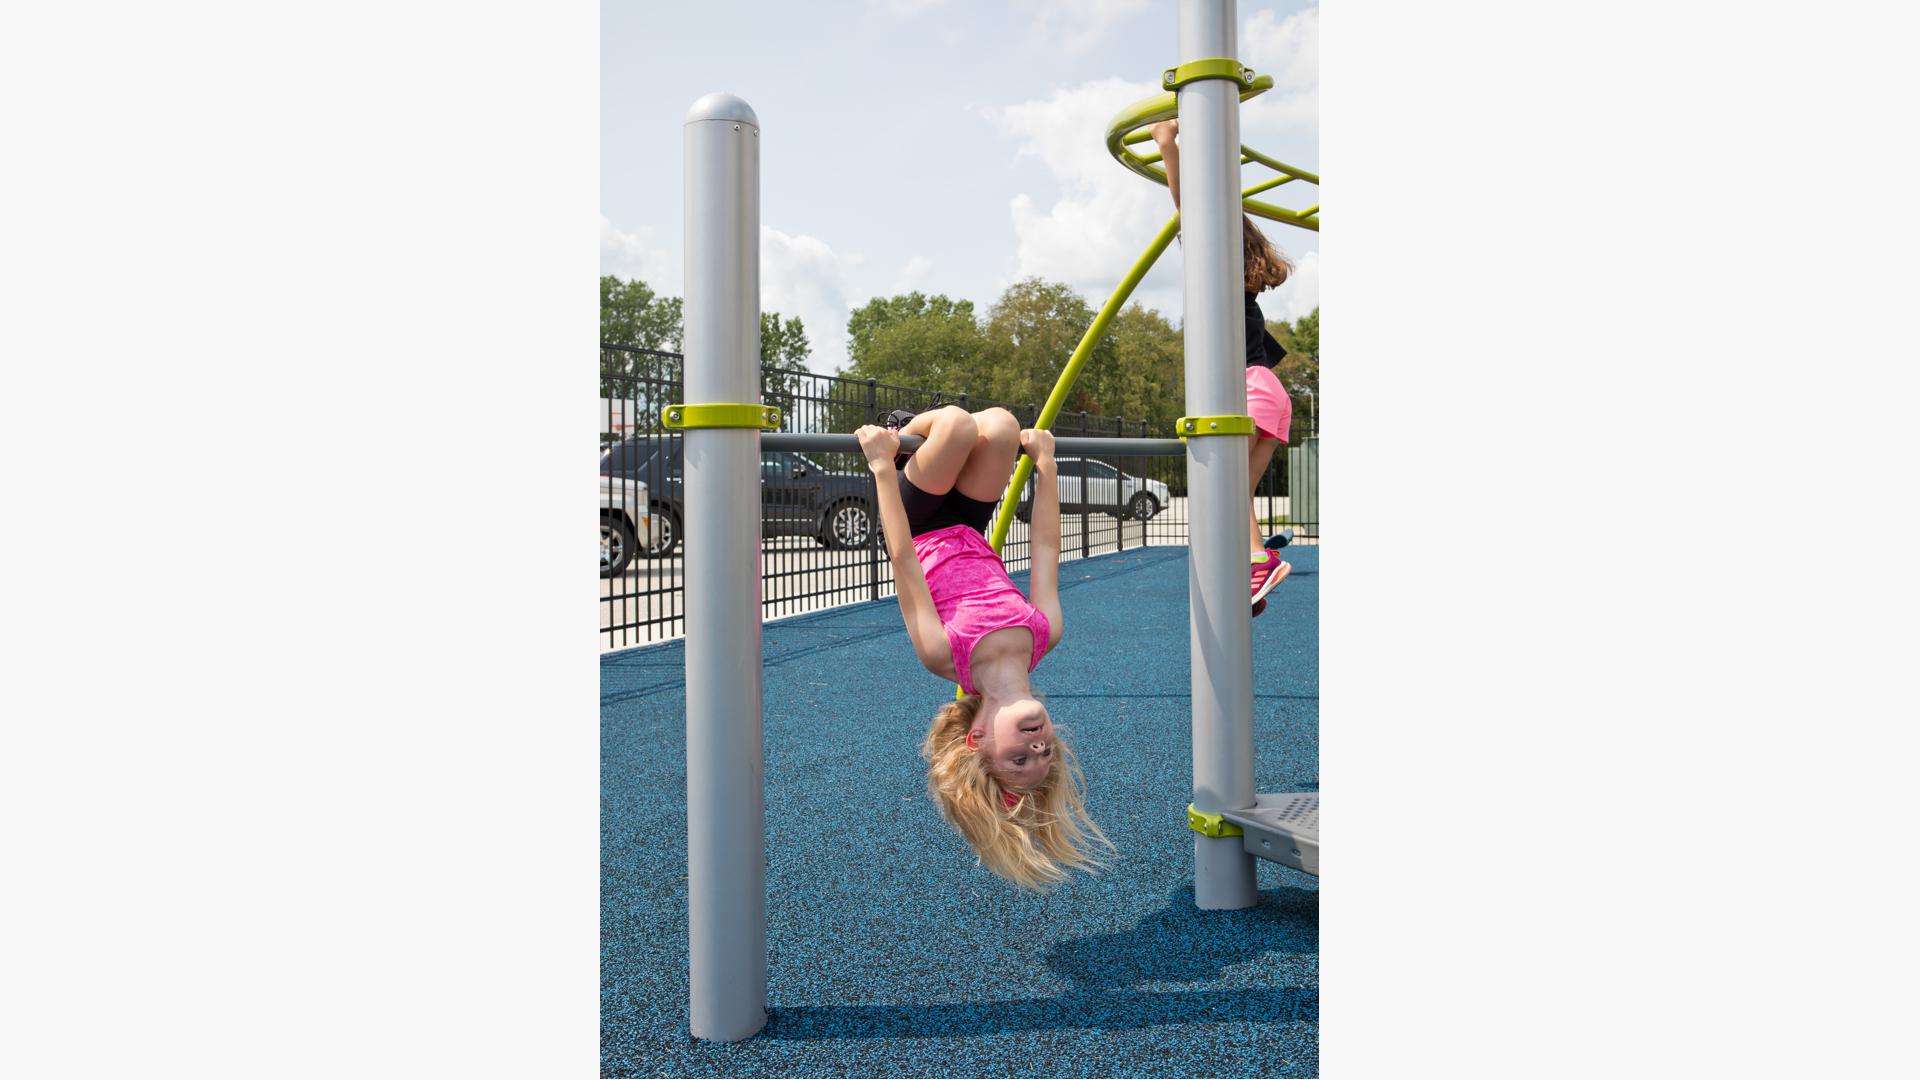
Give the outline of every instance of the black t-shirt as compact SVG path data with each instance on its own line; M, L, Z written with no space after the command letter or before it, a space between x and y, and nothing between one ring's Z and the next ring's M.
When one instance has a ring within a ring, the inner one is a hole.
M1256 301L1256 293L1249 292L1245 294L1246 350L1246 362L1248 366L1257 365L1273 369L1287 354L1285 349L1267 330L1263 313Z

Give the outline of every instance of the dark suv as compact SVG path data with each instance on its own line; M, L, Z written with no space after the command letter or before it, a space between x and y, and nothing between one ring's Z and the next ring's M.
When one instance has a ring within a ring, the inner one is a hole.
M868 546L878 520L872 500L872 475L829 470L798 452L762 452L761 485L763 536L811 536L824 546L841 550ZM600 475L645 483L653 520L652 543L639 553L652 559L673 554L681 543L683 514L682 437L672 436L625 440L611 445L601 457Z

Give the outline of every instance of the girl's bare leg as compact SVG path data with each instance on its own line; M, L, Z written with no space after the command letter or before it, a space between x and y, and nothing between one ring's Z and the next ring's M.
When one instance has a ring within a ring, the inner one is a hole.
M907 462L903 475L916 487L930 495L942 495L954 488L957 480L978 442L979 430L972 415L956 405L944 407L916 415L900 433L923 436L926 440Z
M1250 444L1249 476L1256 499L1260 483L1281 440L1256 436L1255 441ZM1250 541L1250 555L1259 555L1265 551L1265 536L1260 526L1257 505L1250 515L1251 530Z
M977 427L977 441L958 477L955 487L961 494L978 501L997 502L1006 489L1020 450L1020 426L1018 420L1005 408L993 407L971 415Z

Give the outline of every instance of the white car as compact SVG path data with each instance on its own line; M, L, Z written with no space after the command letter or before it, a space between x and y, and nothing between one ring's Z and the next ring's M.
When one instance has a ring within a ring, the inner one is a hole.
M1141 521L1150 520L1170 503L1170 493L1167 485L1159 481L1130 475L1103 461L1073 457L1056 458L1059 501L1062 513L1084 510L1107 513L1122 519L1131 517ZM1029 521L1032 494L1031 479L1015 514L1022 522Z
M653 523L648 511L648 491L645 483L601 475L601 578L616 577L625 570L640 545L652 546L653 541Z

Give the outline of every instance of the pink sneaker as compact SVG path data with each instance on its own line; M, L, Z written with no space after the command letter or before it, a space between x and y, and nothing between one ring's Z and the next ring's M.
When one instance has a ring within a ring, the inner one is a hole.
M1251 601L1258 604L1290 573L1291 565L1270 554L1266 561L1251 563Z

